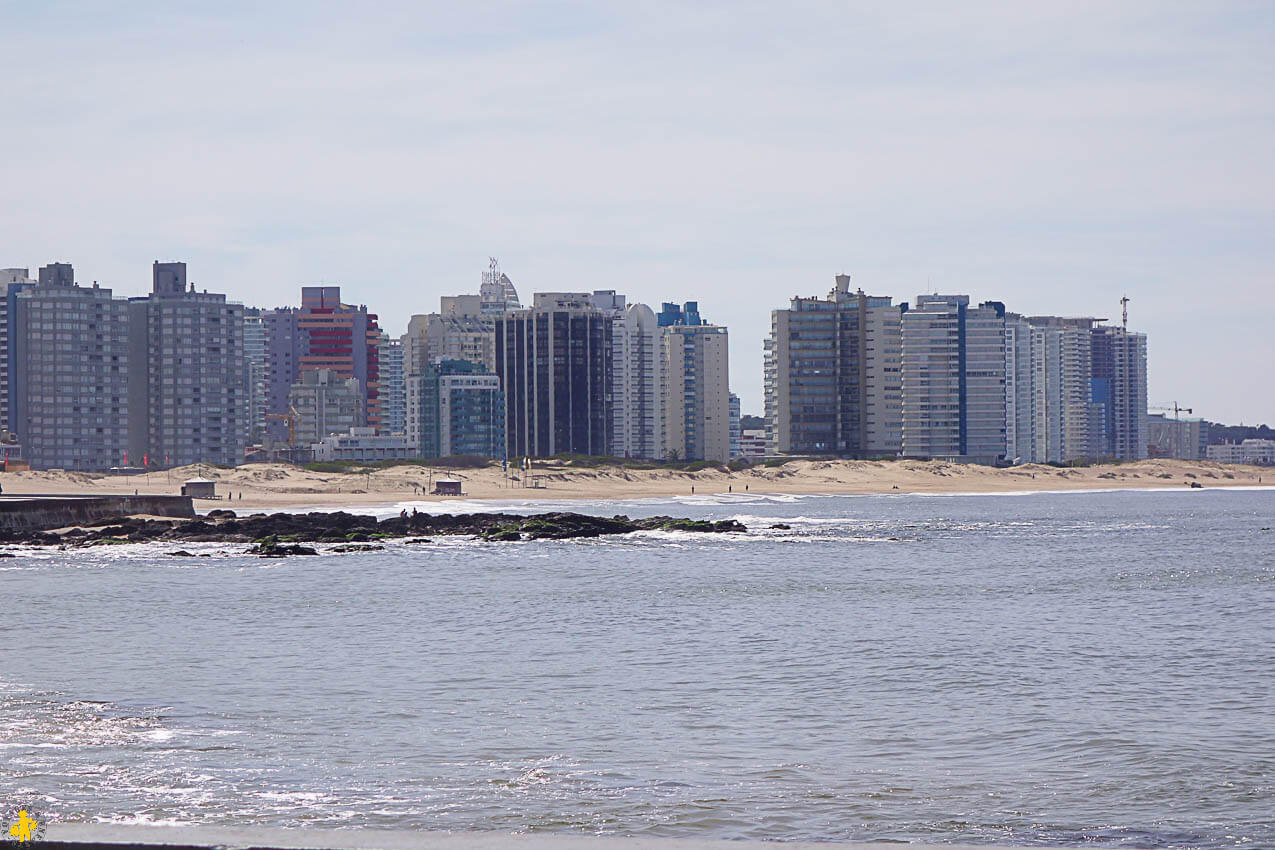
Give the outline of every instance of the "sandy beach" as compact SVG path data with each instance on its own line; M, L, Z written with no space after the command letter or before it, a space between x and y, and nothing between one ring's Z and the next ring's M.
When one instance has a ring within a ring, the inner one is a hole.
M746 492L762 494L981 493L1141 488L1182 489L1194 481L1206 487L1275 484L1275 469L1198 461L1156 460L1073 468L1027 465L1005 469L931 461L797 460L778 466L758 466L738 471L635 470L618 466L580 467L552 461L537 462L531 476L539 488L504 475L498 466L474 470L453 470L407 465L361 473L324 473L284 464L251 463L232 470L193 466L146 474L121 476L62 471L0 473L4 494L179 494L182 481L201 475L217 481L218 500L196 500L197 508L225 507L237 510L283 510L440 501L450 498L426 495L432 480L442 476L460 478L467 499L566 499L597 500Z

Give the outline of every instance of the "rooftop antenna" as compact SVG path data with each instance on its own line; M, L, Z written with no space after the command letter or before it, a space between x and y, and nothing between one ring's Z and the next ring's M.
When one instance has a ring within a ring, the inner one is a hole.
M1131 300L1126 296L1121 297L1120 302L1122 306L1122 326L1123 334L1127 337L1127 320L1128 318L1127 305Z

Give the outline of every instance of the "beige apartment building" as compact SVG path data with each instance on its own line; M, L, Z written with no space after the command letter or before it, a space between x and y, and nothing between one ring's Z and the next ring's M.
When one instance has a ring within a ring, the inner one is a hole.
M664 327L662 335L664 386L663 432L666 455L688 460L708 460L727 462L730 458L730 414L728 357L729 339L726 327L711 325L678 325Z

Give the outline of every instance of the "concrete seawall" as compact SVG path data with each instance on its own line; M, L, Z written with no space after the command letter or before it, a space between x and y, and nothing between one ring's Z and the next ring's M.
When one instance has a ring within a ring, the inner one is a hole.
M249 828L55 823L48 827L44 840L33 846L53 850L268 850L506 850L692 850L877 850L883 846L882 842L792 842L601 836L583 834L366 830ZM970 845L893 844L911 850L974 850Z
M31 495L0 496L0 530L38 531L71 526L115 516L146 515L180 518L193 518L195 514L191 497L184 496L159 495L75 496Z

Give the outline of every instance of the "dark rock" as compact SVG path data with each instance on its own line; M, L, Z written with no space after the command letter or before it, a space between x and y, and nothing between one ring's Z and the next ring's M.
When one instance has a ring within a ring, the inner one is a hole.
M330 551L338 553L346 553L363 552L381 550L385 548L383 545L373 544L368 545L340 545L335 547Z
M521 539L521 535L518 530L511 528L497 529L486 532L481 535L483 540L494 542L498 542L517 541Z
M195 557L195 554L183 549L181 549L166 553L170 556L181 557Z
M88 540L78 545L89 546L123 545L134 542L126 538L109 536L105 536Z
M283 557L297 555L317 555L318 553L315 549L306 546L281 544L274 537L268 537L259 542L256 546L247 549L247 554L254 554L264 557Z
M771 525L770 524L770 529L783 530L791 530L791 525L784 523L776 523Z
M734 520L711 521L682 518L660 517L655 517L636 521L638 527L644 529L655 529L669 531L684 531L706 533L743 532L747 530L745 526Z
M233 510L225 509L215 509L207 512L206 517L212 519L234 519L237 515Z
M428 538L414 538L405 540L404 543L409 544L427 544L432 543L432 540Z
M89 522L81 523L84 528L96 528L117 525L126 522L128 518L123 516L112 516L97 519Z

